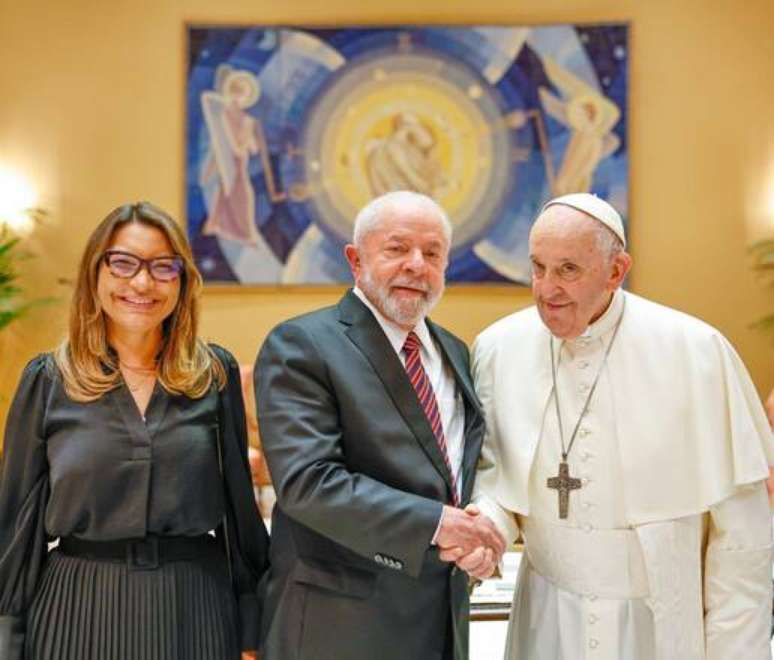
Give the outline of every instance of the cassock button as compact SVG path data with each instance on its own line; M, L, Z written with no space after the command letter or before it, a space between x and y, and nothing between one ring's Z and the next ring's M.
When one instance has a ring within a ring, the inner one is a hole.
M590 614L588 618L588 622L589 624L593 624L597 622L598 621L598 617L594 614Z
M595 601L597 597L596 594L592 593L591 592L588 596L588 600L592 602L594 602Z
M585 462L586 461L592 456L590 452L586 451L582 451L580 455L581 460Z
M579 386L579 391L582 393L587 393L590 389L590 385L586 383L583 384Z
M580 369L584 369L588 368L589 364L589 362L585 360L581 360L578 365Z
M597 640L593 638L589 640L589 647L593 649L597 648L599 644L598 640Z
M584 532L589 533L593 530L593 526L590 524L585 524L583 527Z
M590 435L591 431L584 427L579 430L579 433L580 437L585 437L589 435Z
M582 508L587 510L591 508L591 503L588 501L583 501L582 504Z
M587 485L591 482L591 479L588 477L582 477L581 480L582 485L586 486Z

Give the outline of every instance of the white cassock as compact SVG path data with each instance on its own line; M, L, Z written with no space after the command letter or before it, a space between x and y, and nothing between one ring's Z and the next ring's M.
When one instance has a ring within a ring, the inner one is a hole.
M553 340L565 443L569 441L618 320L625 308L618 334L568 458L571 476L581 478L583 486L570 494L568 518L559 520L557 491L547 489L547 478L557 476L561 444L552 390L550 335L533 306L493 324L477 338L473 351L473 371L488 427L479 465L474 499L511 542L523 532L525 547L510 620L506 657L510 660L757 660L770 657L772 533L764 480L774 457L774 440L753 384L735 351L719 332L695 318L619 290L604 315L574 341Z

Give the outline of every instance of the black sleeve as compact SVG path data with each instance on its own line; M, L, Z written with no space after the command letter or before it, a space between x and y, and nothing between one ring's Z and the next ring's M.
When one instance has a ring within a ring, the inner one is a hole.
M302 524L370 560L381 553L403 560L406 574L419 577L442 514L443 503L387 485L366 474L350 471L341 441L343 431L336 394L328 378L326 361L311 334L296 325L287 322L270 332L259 354L254 371L259 424L263 446L277 495L277 501L283 512ZM335 355L332 359L347 359Z
M223 471L226 500L227 536L233 581L238 600L241 628L242 649L247 650L257 649L258 645L263 599L258 587L269 566L268 551L269 538L256 506L248 459L248 440L239 369L235 359L223 348L212 346L226 371L227 384L220 394L219 415L219 429L223 463Z
M19 660L23 658L25 613L34 596L47 551L47 540L44 526L45 510L48 494L48 470L45 447L44 424L49 378L47 372L48 357L40 356L29 363L23 373L7 418L2 455L0 459L0 657L4 660Z

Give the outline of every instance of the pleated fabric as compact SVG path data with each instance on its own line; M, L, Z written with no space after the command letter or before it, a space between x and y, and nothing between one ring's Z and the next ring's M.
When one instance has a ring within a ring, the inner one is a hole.
M30 660L238 660L240 655L236 604L224 561L203 560L170 562L152 570L131 569L126 564L67 556L55 550L50 555L36 596L28 615L24 657Z

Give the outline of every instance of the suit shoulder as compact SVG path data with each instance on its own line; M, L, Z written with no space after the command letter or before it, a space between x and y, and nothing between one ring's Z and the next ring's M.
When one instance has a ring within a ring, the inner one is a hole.
M279 323L271 330L269 334L297 331L313 332L316 329L323 328L337 322L338 318L338 311L337 305L331 305L326 307L302 314L283 321Z
M442 326L438 325L437 323L431 322L433 330L440 336L447 340L456 345L461 349L467 351L467 344L463 340L453 333Z

